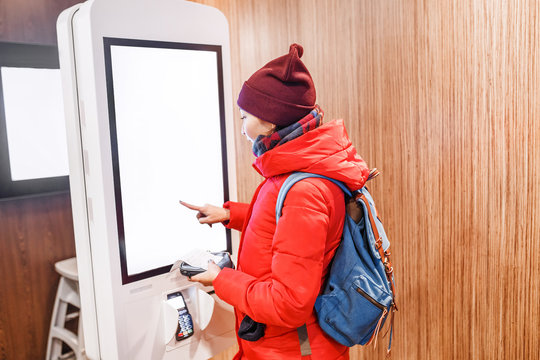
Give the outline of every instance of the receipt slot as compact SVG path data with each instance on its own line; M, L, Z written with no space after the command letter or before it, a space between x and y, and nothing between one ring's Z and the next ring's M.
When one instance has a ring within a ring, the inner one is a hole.
M179 200L195 203L222 203L236 198L235 166L228 24L223 14L214 8L181 0L90 0L65 10L58 19L57 28L69 157L71 195L86 353L92 359L206 359L235 344L233 310L209 289L190 282L179 271L169 272L171 267L183 254L199 249L206 251L234 253L239 237L222 226L200 226L190 211L179 205Z

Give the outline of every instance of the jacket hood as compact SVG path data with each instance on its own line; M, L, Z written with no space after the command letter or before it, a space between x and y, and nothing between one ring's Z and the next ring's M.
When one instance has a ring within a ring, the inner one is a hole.
M257 158L253 164L254 168L263 176L267 178L296 171L308 172L326 176L342 182L352 191L359 189L364 186L369 174L369 170L366 163L357 153L349 138L342 120L333 120L314 129L293 140L269 150Z

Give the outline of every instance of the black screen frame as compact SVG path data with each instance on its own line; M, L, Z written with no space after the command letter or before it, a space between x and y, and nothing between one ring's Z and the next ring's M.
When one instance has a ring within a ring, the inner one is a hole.
M0 201L59 193L69 193L69 175L54 177L41 178L12 181L8 143L7 128L2 81L2 77L0 72ZM50 45L28 44L20 43L0 42L0 67L38 68L45 69L59 69L59 58L57 46Z
M222 49L220 45L199 44L121 38L105 37L103 39L105 62L105 69L108 105L109 123L114 184L117 226L121 269L122 285L124 285L156 276L169 272L172 264L167 265L140 273L129 275L127 271L127 264L123 214L118 151L115 105L112 67L111 46L125 46L188 50L211 51L216 53L217 59L217 65L221 142L223 183L224 191L224 202L229 201L229 189L226 132L223 77ZM231 229L226 229L226 239L227 249L222 250L232 253Z

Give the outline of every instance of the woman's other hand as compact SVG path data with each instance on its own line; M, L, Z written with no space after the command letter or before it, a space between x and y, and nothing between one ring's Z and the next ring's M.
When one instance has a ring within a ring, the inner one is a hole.
M198 282L205 286L212 286L213 282L218 275L221 270L221 268L212 261L210 260L208 264L208 270L202 273L196 275L190 278L189 277L189 281L193 281Z
M196 216L200 224L207 224L210 226L215 223L226 221L230 219L230 213L229 209L208 204L202 206L198 206L194 205L181 201L180 200L180 204L190 209L198 212Z

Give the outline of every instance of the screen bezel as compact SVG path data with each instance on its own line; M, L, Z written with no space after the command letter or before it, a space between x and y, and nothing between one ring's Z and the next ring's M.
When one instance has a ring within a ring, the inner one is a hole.
M217 66L220 120L221 140L222 166L224 197L224 202L229 201L229 190L226 133L225 113L223 80L222 47L218 45L198 44L121 38L103 37L105 64L105 69L107 93L112 162L118 238L122 281L123 285L160 275L168 272L173 264L169 264L161 267L135 274L129 275L127 271L126 246L125 240L119 165L115 107L112 67L111 46L125 46L204 51L211 51L216 53L217 59ZM226 228L226 241L227 247L224 251L232 252L231 230Z
M69 192L69 175L62 176L12 181L11 172L7 133L7 128L1 72L0 75L0 201L9 199ZM11 43L0 42L0 67L13 67L47 69L59 69L59 62L58 49L56 46L31 44Z

